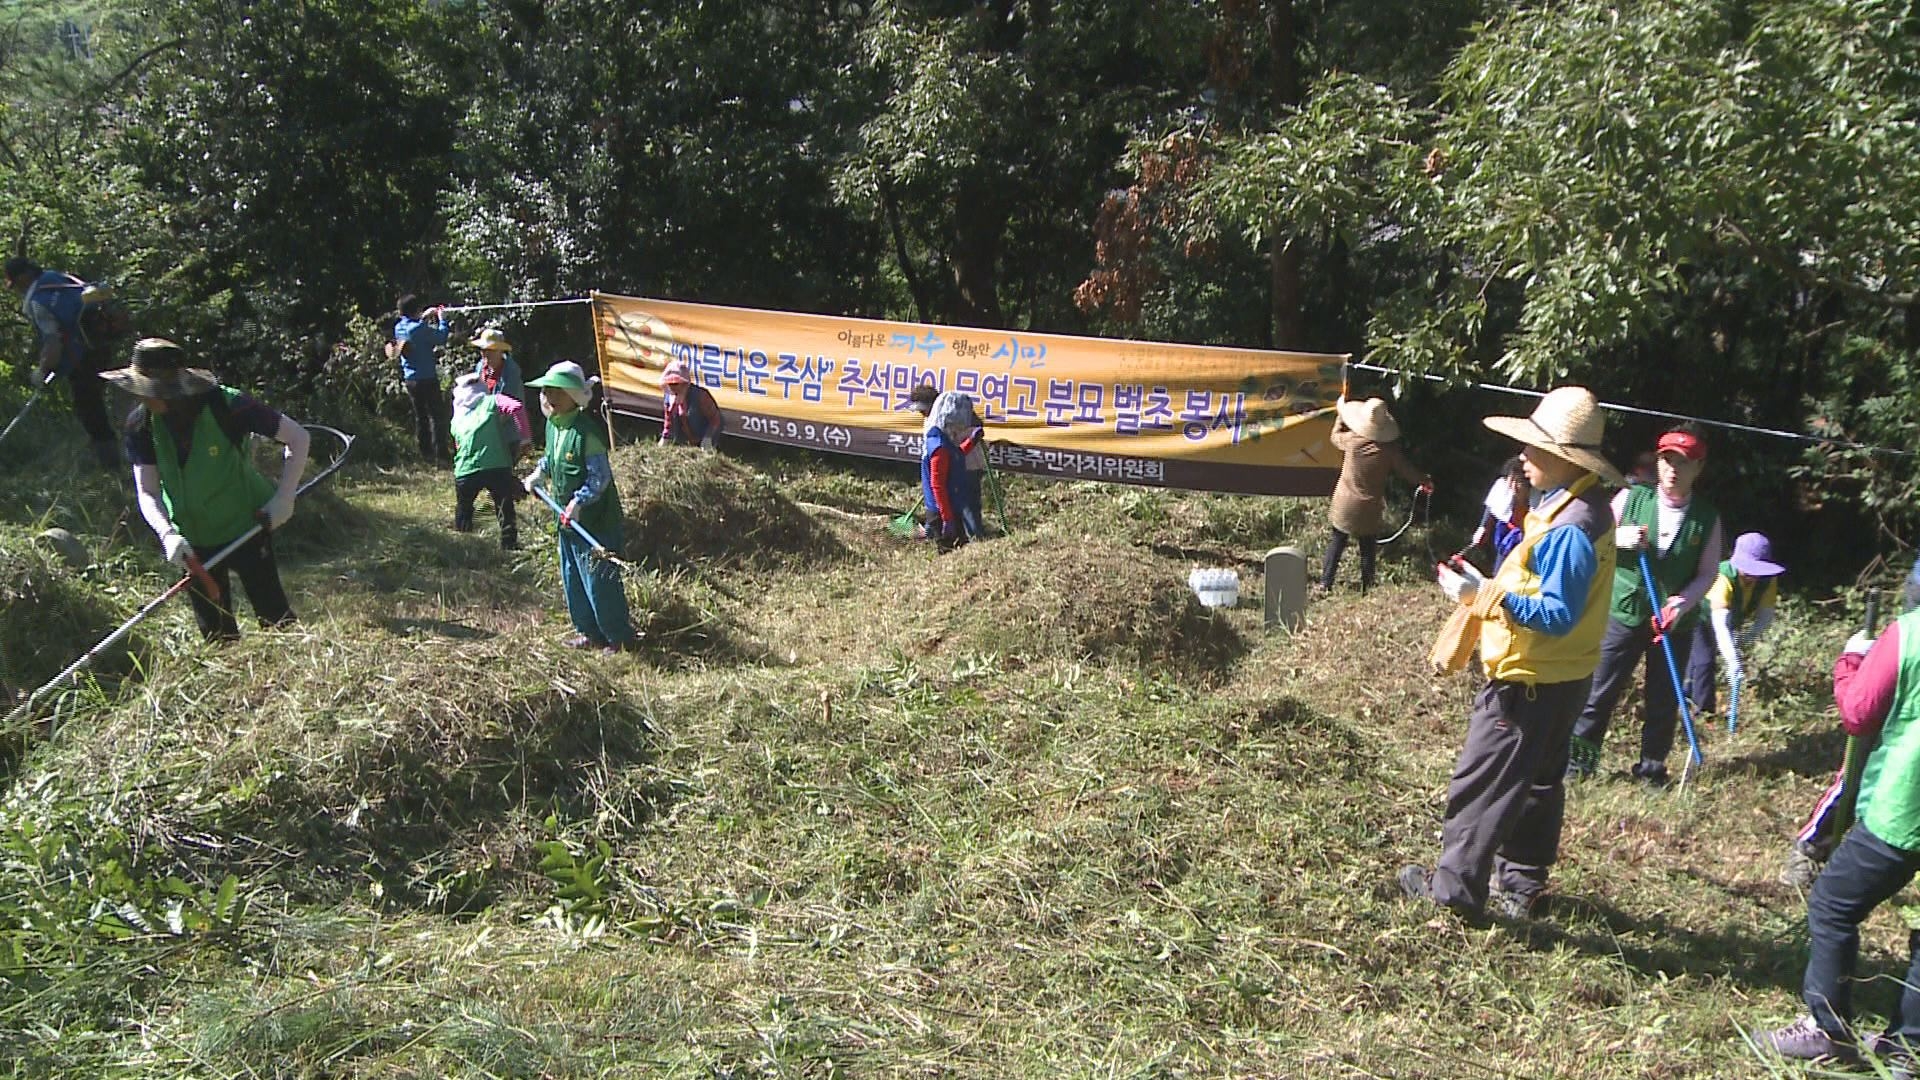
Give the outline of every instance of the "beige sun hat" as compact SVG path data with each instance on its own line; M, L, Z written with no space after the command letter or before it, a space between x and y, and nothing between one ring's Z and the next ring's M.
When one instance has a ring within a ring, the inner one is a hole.
M126 367L99 372L100 378L135 396L165 399L188 398L215 388L219 383L210 371L185 366L185 350L168 339L154 337L139 340L133 348L130 364Z
M1378 443L1387 443L1395 441L1400 437L1400 430L1385 401L1377 397L1358 402L1343 400L1336 404L1338 415L1347 428L1368 439Z
M496 350L511 351L511 345L502 331L498 327L488 326L482 330L478 336L471 341L471 346L484 351Z
M1494 416L1484 418L1483 423L1491 430L1526 445L1544 450L1595 473L1610 484L1618 486L1624 481L1618 470L1601 455L1601 448L1605 427L1605 417L1594 394L1584 387L1567 386L1554 389L1543 396L1530 417Z

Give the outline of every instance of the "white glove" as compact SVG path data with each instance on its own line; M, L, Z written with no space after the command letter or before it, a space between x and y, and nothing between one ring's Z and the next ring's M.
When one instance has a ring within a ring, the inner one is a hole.
M1634 525L1621 525L1616 527L1615 534L1615 541L1617 549L1630 550L1640 550L1647 546L1648 529L1644 526Z
M700 445L703 450L710 452L715 451L716 447L714 436L711 433L703 437Z
M1456 603L1471 604L1476 597L1480 587L1480 577L1476 571L1471 578L1445 565L1439 565L1437 569L1437 580L1444 593Z
M160 538L164 556L170 563L185 568L192 553L191 545L178 531L170 530Z
M1870 650L1876 639L1863 631L1854 633L1847 642L1842 652L1863 655Z
M533 495L541 476L540 472L536 470L523 478L522 485L528 495Z
M262 508L266 516L269 529L276 530L282 527L291 517L294 511L295 497L292 492L276 493Z

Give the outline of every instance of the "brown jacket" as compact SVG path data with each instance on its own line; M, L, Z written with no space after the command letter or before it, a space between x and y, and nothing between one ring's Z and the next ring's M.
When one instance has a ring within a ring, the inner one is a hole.
M1330 516L1333 527L1356 538L1376 537L1385 532L1385 512L1384 489L1388 472L1392 471L1414 486L1424 483L1428 478L1409 463L1397 443L1379 443L1356 434L1337 419L1329 440L1345 455L1332 503Z

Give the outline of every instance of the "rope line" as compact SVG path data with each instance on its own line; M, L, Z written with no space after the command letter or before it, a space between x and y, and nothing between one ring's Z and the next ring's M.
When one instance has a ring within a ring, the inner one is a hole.
M530 308L591 303L591 298L587 297L554 299L534 301L456 306L448 306L441 309L446 313L457 313Z
M1915 456L1913 450L1875 446L1841 439L1806 434L1629 405L1602 401L1598 406L1612 411L1679 421L1686 421L1714 427L1815 444L1823 444L1873 453L1904 457ZM1348 366L1354 369L1442 383L1450 382L1445 377L1428 373L1409 373L1367 363L1349 362ZM1508 385L1483 382L1468 383L1474 389L1513 394L1537 399L1545 396L1544 392Z

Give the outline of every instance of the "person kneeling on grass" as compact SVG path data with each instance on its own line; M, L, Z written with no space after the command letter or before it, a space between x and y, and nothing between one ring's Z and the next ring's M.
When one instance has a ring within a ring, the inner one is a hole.
M501 392L488 392L478 373L469 372L460 376L454 386L451 431L455 447L453 463L456 509L453 528L461 533L471 531L478 492L488 491L499 523L499 539L503 551L518 548L515 500L520 496L511 467L520 458L532 436L521 402Z
M1878 734L1879 744L1867 758L1856 802L1856 819L1813 884L1808 903L1809 956L1801 993L1809 1012L1794 1023L1765 1035L1765 1043L1784 1057L1802 1060L1855 1060L1861 1055L1852 1027L1852 990L1860 943L1859 927L1872 911L1904 889L1920 869L1920 562L1916 562L1904 588L1903 614L1874 639L1856 632L1836 661L1833 674L1834 694L1846 733L1866 741ZM1894 1078L1920 1077L1920 935L1909 935L1909 968L1885 1033L1869 1040L1866 1050L1882 1059Z
M101 377L142 400L127 420L124 449L131 464L139 510L158 538L168 560L185 568L191 555L204 562L258 523L267 527L217 565L206 568L220 595L210 597L197 577L188 594L202 635L209 640L234 640L240 633L232 609L229 569L236 570L256 616L264 627L291 624L295 617L279 577L270 535L290 518L309 447L309 433L297 423L239 391L221 386L208 371L184 367L184 350L167 339L147 338L136 343L129 367L104 372ZM286 446L278 484L267 481L252 465L245 448L248 434L274 439Z
M922 467L923 498L928 517L922 535L936 540L942 552L967 541L967 533L964 522L965 492L965 466L959 440L954 433L972 414L972 402L967 394L949 391L939 394L928 412L925 425Z
M660 444L697 445L708 451L715 451L717 436L724 427L723 417L711 392L690 381L688 365L681 360L668 363L662 374L663 408Z
M1419 864L1402 867L1396 881L1404 893L1476 918L1483 913L1495 885L1500 913L1517 918L1530 914L1546 887L1550 867L1557 859L1565 806L1564 776L1573 726L1600 658L1615 560L1614 518L1598 482L1620 477L1599 452L1605 420L1591 391L1564 386L1544 395L1531 417L1487 417L1486 426L1521 443L1528 480L1541 497L1524 519L1522 540L1490 579L1439 567L1439 585L1478 622L1480 656L1488 681L1474 699L1467 735L1448 790L1441 856L1431 872Z
M566 643L573 648L595 647L613 651L629 648L636 642L619 568L595 556L592 547L570 527L575 521L599 543L616 552L623 543L622 512L608 457L609 439L599 420L584 409L593 394L580 365L563 361L526 385L541 391L541 409L547 419L545 452L523 481L529 495L545 477L549 495L557 502L566 499L557 529L559 564L568 614L577 634Z

